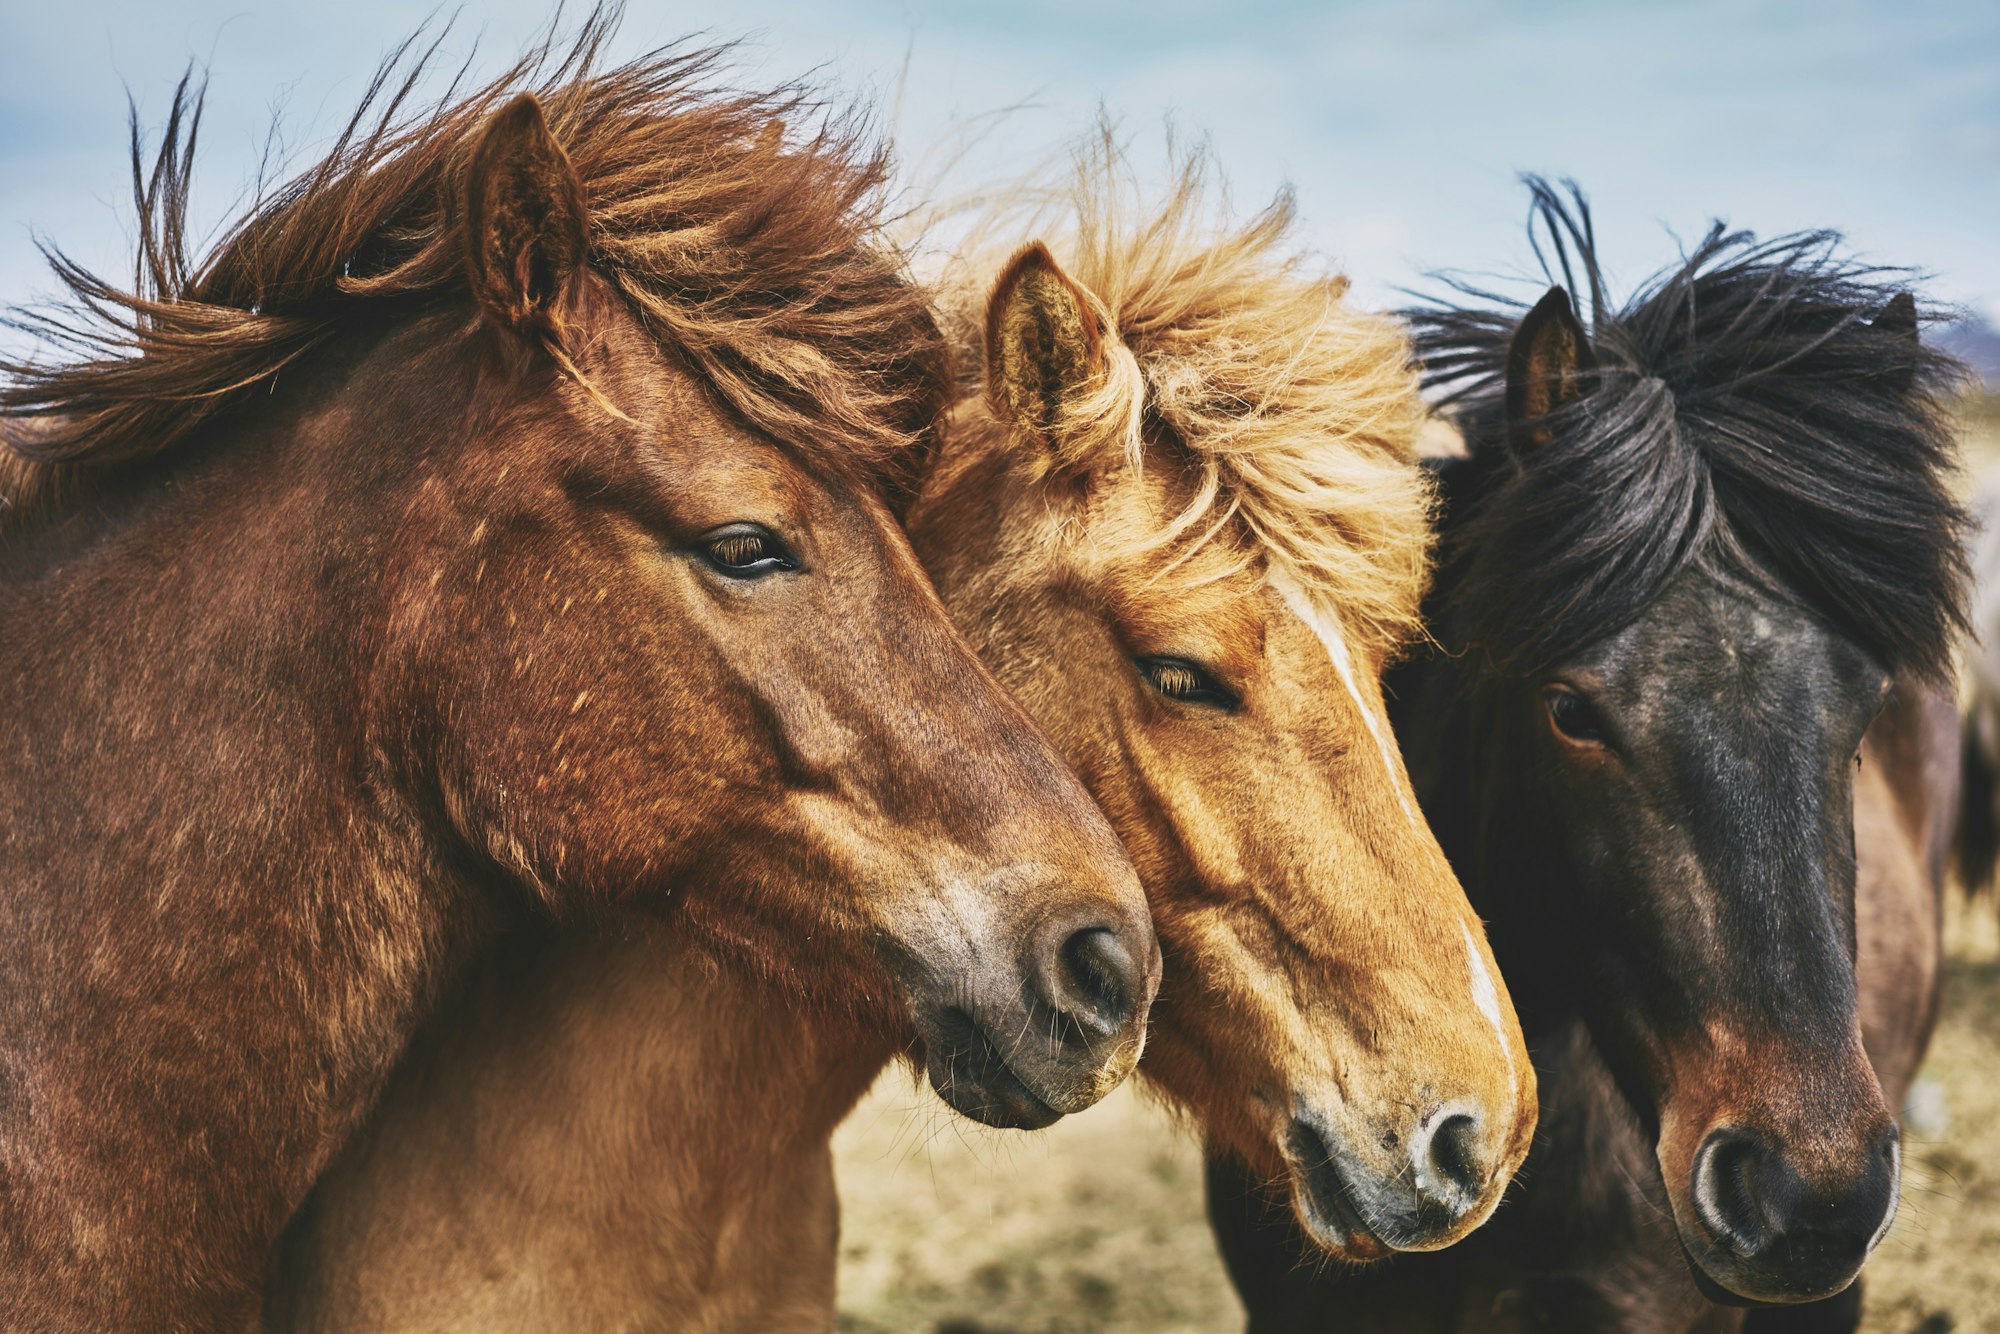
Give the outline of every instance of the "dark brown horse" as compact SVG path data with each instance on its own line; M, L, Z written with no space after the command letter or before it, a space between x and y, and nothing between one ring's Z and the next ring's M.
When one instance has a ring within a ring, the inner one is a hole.
M0 1325L10 1329L216 1329L254 1325L274 1241L431 1006L485 939L528 922L674 909L696 951L658 960L700 978L705 952L777 978L782 1003L931 1037L932 1077L954 1104L997 1121L1081 1107L1131 1064L1158 965L1142 895L1113 835L1066 769L957 637L886 506L942 400L943 347L922 299L871 237L881 164L837 128L787 146L772 119L811 113L796 97L701 94L704 58L671 54L592 76L598 23L525 97L532 64L427 115L398 119L410 84L387 78L328 159L244 220L198 268L181 248L186 179L199 111L179 103L152 174L138 173L144 257L130 294L56 261L77 302L34 326L79 358L9 368L0 540L0 669L9 704L0 763Z
M1397 680L1398 726L1425 809L1490 929L1541 1075L1542 1123L1514 1194L1489 1226L1453 1250L1356 1273L1301 1269L1282 1214L1227 1163L1211 1164L1211 1212L1255 1331L1850 1329L1858 1317L1857 1271L1893 1220L1899 1184L1897 1108L1928 1040L1939 996L1941 891L1957 786L1949 662L1963 599L1948 360L1918 345L1915 302L1886 274L1845 261L1827 233L1757 241L1719 229L1621 309L1606 300L1581 197L1571 206L1536 181L1536 219L1548 230L1561 280L1531 311L1441 308L1417 316L1431 381L1461 406L1471 456L1443 465L1445 566L1431 606L1440 649ZM1594 314L1588 329L1571 314L1579 278ZM1743 1319L1746 1301L1789 1304Z

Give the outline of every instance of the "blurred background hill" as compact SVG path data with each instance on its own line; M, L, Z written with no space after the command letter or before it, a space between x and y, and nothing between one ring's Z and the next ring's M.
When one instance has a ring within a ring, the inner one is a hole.
M1980 379L1987 393L2000 393L2000 329L1996 329L1993 323L1982 316L1974 314L1942 331L1938 336L1938 343L1964 362Z

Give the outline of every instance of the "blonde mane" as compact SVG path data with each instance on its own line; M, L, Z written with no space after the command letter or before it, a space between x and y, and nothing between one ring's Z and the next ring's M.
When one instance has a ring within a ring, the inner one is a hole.
M1079 152L1067 187L1020 190L976 220L941 284L947 329L967 377L978 370L985 300L1004 253L993 242L1039 238L1097 305L1100 319L1118 338L1096 391L1065 405L1057 470L1114 455L1137 467L1168 463L1194 478L1193 495L1177 515L1151 531L1092 531L1088 538L1111 560L1176 551L1159 577L1171 578L1194 550L1225 544L1235 571L1262 561L1276 576L1287 577L1363 646L1388 654L1420 632L1419 603L1429 571L1432 489L1416 461L1416 438L1425 418L1407 337L1398 322L1347 303L1348 280L1302 252L1293 237L1294 201L1285 191L1245 223L1233 221L1218 171L1202 149L1174 153L1172 183L1162 203L1150 207L1110 129L1104 128Z

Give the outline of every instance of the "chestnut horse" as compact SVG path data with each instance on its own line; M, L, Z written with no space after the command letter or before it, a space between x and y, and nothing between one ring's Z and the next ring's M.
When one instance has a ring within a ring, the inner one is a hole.
M1859 1316L1856 1274L1893 1219L1899 1190L1898 1108L1936 1019L1941 969L1941 898L1957 785L1950 659L1964 594L1947 359L1918 345L1915 301L1886 274L1843 259L1831 233L1758 241L1720 228L1618 310L1605 297L1585 204L1531 183L1563 279L1531 311L1442 308L1417 315L1430 378L1460 405L1471 457L1443 464L1445 562L1433 606L1439 648L1396 682L1402 735L1428 812L1491 927L1541 1074L1542 1125L1515 1197L1490 1227L1447 1256L1410 1258L1362 1275L1298 1270L1277 1209L1223 1164L1211 1167L1211 1209L1253 1330L1421 1331L1851 1329ZM1571 314L1577 276L1591 299L1588 329ZM1745 1301L1793 1304L1742 1317Z
M1302 1216L1327 1249L1356 1258L1449 1244L1487 1216L1526 1149L1534 1121L1533 1074L1480 927L1421 818L1382 714L1381 666L1412 631L1427 560L1429 494L1412 446L1422 416L1404 337L1393 323L1347 305L1344 279L1318 274L1290 250L1284 201L1244 227L1218 227L1203 206L1204 165L1191 160L1166 207L1128 214L1110 147L1073 193L1077 225L1007 262L968 260L945 292L966 366L985 375L967 386L908 525L956 620L1072 763L1137 858L1169 961L1143 1067L1220 1142L1291 1183ZM768 1029L752 978L731 982L741 1003L701 1009L675 977L636 964L646 942L571 938L467 1002L322 1184L292 1241L272 1306L281 1324L318 1329L655 1328L831 1330L837 1223L828 1138L878 1067L813 1042L810 1015Z
M703 57L669 53L599 77L584 72L606 25L598 20L532 96L509 96L528 68L424 116L396 119L410 83L385 78L327 161L250 214L197 269L181 247L198 107L179 100L155 169L140 180L142 280L125 293L55 259L77 303L34 327L82 360L9 367L6 468L0 577L0 671L10 696L0 798L0 1320L6 1329L222 1329L254 1326L278 1234L375 1096L420 1020L489 938L538 920L673 910L691 944L650 962L694 979L696 948L784 976L807 1003L856 1026L917 1023L947 1097L977 1109L992 1091L1065 1110L1087 1104L1132 1064L1157 959L1139 887L1109 828L1050 748L959 639L878 492L904 473L942 398L942 345L925 301L870 238L881 163L836 131L788 150L766 128L798 98L699 93ZM1007 1053L999 1071L963 1055L982 1041Z

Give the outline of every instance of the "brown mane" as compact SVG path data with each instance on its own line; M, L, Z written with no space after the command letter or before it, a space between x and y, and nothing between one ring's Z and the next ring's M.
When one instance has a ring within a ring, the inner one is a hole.
M615 9L595 12L566 46L547 39L499 77L460 97L455 84L428 110L405 111L437 50L404 43L383 63L334 147L319 164L260 200L196 263L186 240L189 183L201 112L201 90L183 79L150 171L133 128L133 177L139 247L130 291L90 273L50 246L44 250L69 299L55 308L13 311L6 323L56 350L50 359L0 362L0 534L125 462L165 452L335 335L465 294L454 185L471 135L514 93L532 91L580 177L591 208L590 260L664 346L674 350L726 408L773 437L840 457L900 485L936 408L944 351L920 292L905 281L900 258L875 238L886 162L862 125L836 114L797 85L764 94L719 90L710 84L727 50L663 48L606 73L593 68L618 18ZM785 124L811 127L786 143Z

